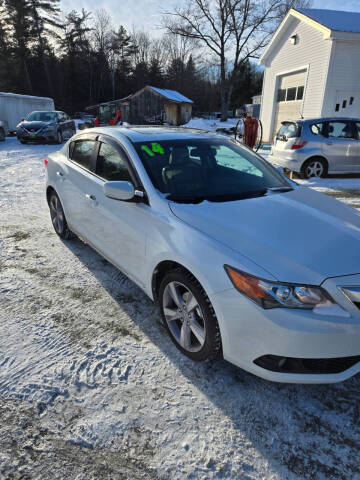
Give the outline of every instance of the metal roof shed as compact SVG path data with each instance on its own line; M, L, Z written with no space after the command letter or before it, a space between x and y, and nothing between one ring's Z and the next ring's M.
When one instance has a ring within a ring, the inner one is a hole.
M147 86L132 95L130 99L130 123L159 123L166 122L172 125L181 125L186 123L191 119L192 107L193 101L180 93L173 90L163 89L151 86Z

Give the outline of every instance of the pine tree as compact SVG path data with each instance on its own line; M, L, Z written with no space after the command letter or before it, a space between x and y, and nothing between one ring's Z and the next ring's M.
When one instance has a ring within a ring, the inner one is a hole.
M30 75L29 66L30 53L29 46L30 42L34 39L32 27L32 14L31 9L27 0L4 0L4 7L6 11L6 21L11 30L10 39L16 60L16 67L18 70L19 79L21 79L18 87L22 89L22 93L33 94L33 88Z
M62 29L63 27L62 23L57 20L60 12L59 4L60 0L28 0L28 7L32 14L32 27L38 43L38 49L42 64L47 84L48 92L52 97L54 93L50 72L48 67L47 54L47 38L50 37L54 38L55 37L60 38L57 33L57 29Z
M153 86L160 87L160 88L164 86L164 77L160 63L158 59L154 57L151 60L149 68L149 84Z

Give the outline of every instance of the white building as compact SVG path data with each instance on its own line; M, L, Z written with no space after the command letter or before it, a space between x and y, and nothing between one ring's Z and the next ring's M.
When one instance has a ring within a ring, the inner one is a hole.
M291 9L281 23L260 59L259 63L265 66L261 108L261 120L263 124L265 141L272 140L282 121L303 118L334 116L360 117L360 13L313 9Z

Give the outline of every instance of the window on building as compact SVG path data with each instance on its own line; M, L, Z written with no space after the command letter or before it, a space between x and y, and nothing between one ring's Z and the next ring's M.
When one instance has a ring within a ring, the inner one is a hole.
M354 99L354 97L350 97L349 105L353 105Z
M347 102L348 101L344 100L343 99L342 108L346 108Z
M336 112L338 112L340 107L340 105L341 104L337 103L335 109Z
M304 86L302 85L300 86L294 87L290 87L286 89L279 89L278 92L278 101L290 101L301 100L303 99L304 91Z
M279 89L278 92L278 99L279 103L281 101L285 101L286 97L286 89Z
M298 85L297 90L296 100L302 100L303 98L304 90L304 86L299 86Z
M296 95L297 87L292 87L287 89L286 101L292 101L296 99Z

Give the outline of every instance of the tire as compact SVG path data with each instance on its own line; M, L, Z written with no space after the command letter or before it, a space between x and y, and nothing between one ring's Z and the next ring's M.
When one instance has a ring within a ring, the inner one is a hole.
M3 128L0 128L0 142L5 141L6 135L5 137L5 132Z
M211 303L205 292L197 280L190 273L180 268L167 273L164 277L160 285L158 297L161 314L163 323L171 339L175 345L181 352L194 361L202 361L212 359L221 355L221 338L218 323Z
M53 191L50 195L48 201L50 211L50 215L54 229L58 236L63 239L70 239L73 235L71 231L68 226L64 212L59 198L57 194Z
M57 132L57 134L56 143L58 144L62 144L63 142L63 138L62 133L59 129Z
M327 176L328 168L327 164L323 158L319 157L314 157L307 160L302 166L300 174L301 178L307 179L312 178L324 178Z

